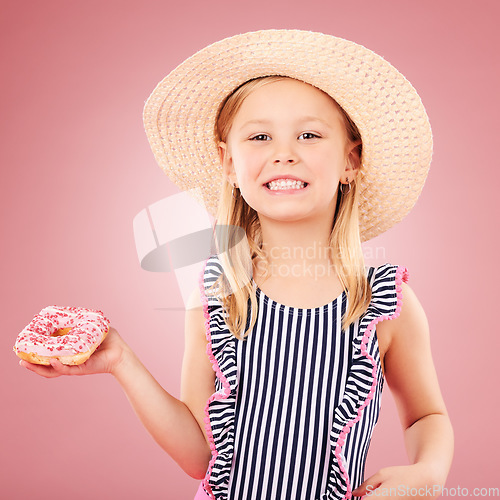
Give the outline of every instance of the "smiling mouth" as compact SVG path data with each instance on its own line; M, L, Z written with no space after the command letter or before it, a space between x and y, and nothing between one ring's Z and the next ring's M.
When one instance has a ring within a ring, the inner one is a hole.
M267 188L274 191L283 190L288 190L292 189L299 190L305 188L308 184L308 183L296 180L286 179L278 179L265 184Z

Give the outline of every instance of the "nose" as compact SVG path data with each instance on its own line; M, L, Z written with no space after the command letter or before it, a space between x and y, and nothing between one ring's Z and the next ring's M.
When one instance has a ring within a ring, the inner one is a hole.
M297 161L295 159L291 158L286 159L284 158L276 158L274 161L275 164L293 164Z
M293 164L297 162L297 158L291 146L286 143L282 142L277 144L274 152L274 164L289 164L287 165Z

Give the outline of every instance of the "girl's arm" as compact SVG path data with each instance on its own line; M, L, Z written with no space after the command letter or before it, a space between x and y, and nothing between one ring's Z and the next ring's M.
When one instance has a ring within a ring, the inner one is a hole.
M205 430L205 409L208 399L215 391L215 372L207 354L207 342L205 328L205 320L202 308L199 289L195 289L187 303L185 346L182 370L181 387L181 400L189 407L199 426L203 431L203 435L207 448L206 452L207 456L204 473L205 474L211 454Z
M21 360L21 365L42 376L49 378L65 375L83 375L95 373L111 373L122 387L136 414L156 442L192 477L200 479L205 476L211 454L204 432L203 414L205 402L214 391L214 373L206 353L206 343L202 308L190 307L186 314L186 345L182 381L182 396L180 401L162 388L114 328L110 328L108 335L99 348L84 364L77 366L66 366L54 360L51 366L35 365Z
M425 313L413 290L404 282L402 283L403 301L400 316L390 321L382 321L376 326L379 335L389 339L389 346L384 357L384 369L386 379L395 400L403 430L408 457L412 465L399 467L389 467L382 469L367 480L352 493L357 497L378 487L385 488L391 487L402 492L412 488L419 488L419 496L437 497L440 489L445 483L452 461L454 445L453 431L441 393L431 354L429 327Z
M185 324L185 346L181 382L181 400L176 399L165 391L145 368L130 350L119 367L113 374L125 391L137 415L158 444L191 476L198 479L204 478L211 456L211 451L205 434L204 411L206 403L214 391L215 373L206 353L207 343L205 332L205 322L198 288L192 294L187 305Z
M195 368L189 363L191 359L200 357L198 350L204 353L205 346L196 338L204 324L201 310L188 310L186 314L186 350L183 371L183 385L187 383L191 389L189 398L177 399L164 390L129 348L125 348L123 359L113 372L113 374L125 392L136 414L157 443L192 477L201 479L205 476L211 454L199 417L200 409L194 402L205 402L213 391L213 378L210 392L207 382L203 379L204 374L210 377L214 374L207 357L208 369L204 371L202 360ZM188 368L186 370L186 360L188 360Z

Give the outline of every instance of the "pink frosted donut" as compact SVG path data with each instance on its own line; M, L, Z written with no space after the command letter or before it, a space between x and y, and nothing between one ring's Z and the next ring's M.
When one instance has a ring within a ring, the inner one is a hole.
M77 365L86 361L105 338L109 330L109 321L101 311L76 307L49 306L43 309L19 334L13 349L17 356L32 363L50 365L50 359L55 358L65 365Z

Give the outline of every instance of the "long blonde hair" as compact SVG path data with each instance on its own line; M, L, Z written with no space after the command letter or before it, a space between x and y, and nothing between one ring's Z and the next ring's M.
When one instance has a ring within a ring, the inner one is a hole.
M255 288L252 281L252 271L254 259L258 258L265 262L266 257L262 247L262 234L257 212L247 204L241 195L235 197L233 187L227 180L223 179L216 224L222 228L241 227L246 235L246 240L239 240L237 231L228 230L219 235L218 242L220 252L219 256L224 272L214 285L213 291L220 297L227 316L226 321L229 328L237 338L246 338L256 322L257 302ZM339 188L337 198L337 205L332 229L329 240L330 255L341 283L348 296L348 307L342 321L342 329L345 330L365 312L371 300L371 290L366 275L359 231L359 217L358 212L359 192L354 181L345 195ZM214 137L217 145L221 142L226 142L234 118L245 98L253 91L267 84L289 78L282 76L269 76L250 80L241 85L220 104L214 128ZM355 124L338 104L332 99L342 114L349 144L360 143L354 150L359 159L359 170L358 177L363 174L361 157L362 153L361 136ZM248 302L250 298L250 310Z

